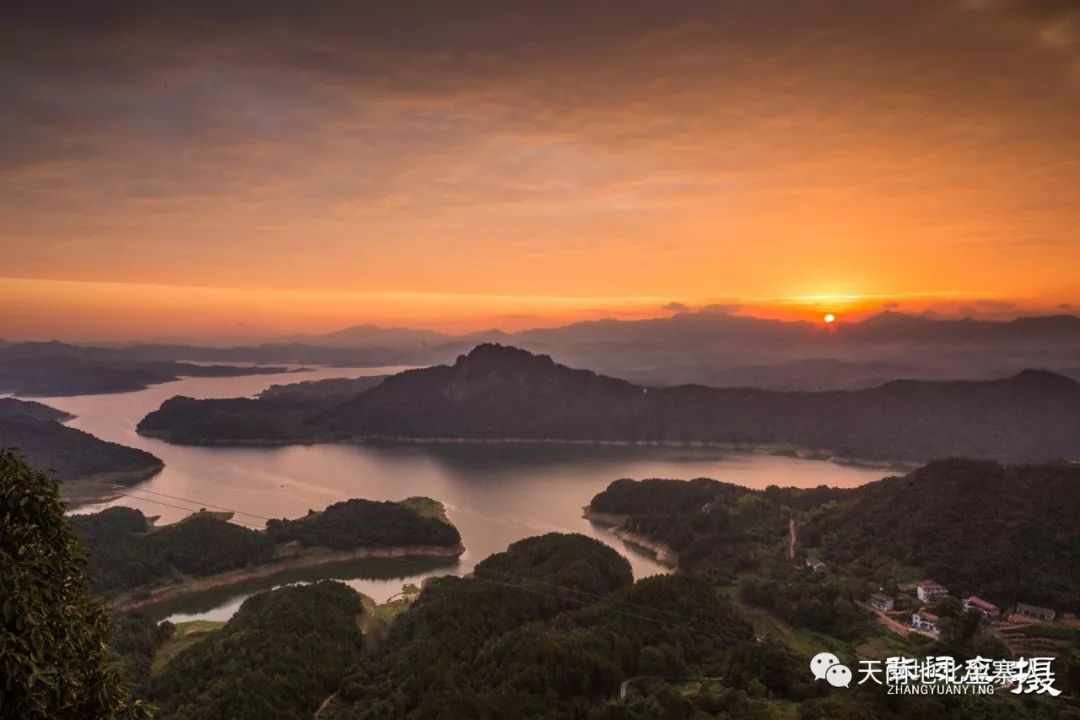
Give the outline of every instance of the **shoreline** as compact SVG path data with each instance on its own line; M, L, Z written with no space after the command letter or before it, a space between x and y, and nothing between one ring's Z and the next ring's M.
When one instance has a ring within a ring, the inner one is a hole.
M673 448L712 449L737 453L756 454L832 463L840 465L907 472L922 466L926 461L894 459L864 458L838 455L829 450L770 443L742 443L722 441L630 440L553 438L493 438L387 436L381 435L293 438L212 439L176 440L167 432L156 432L137 429L139 435L177 445L199 447L276 447L292 445L345 444L464 445L555 445L645 448Z
M124 490L152 478L163 470L165 465L162 461L153 465L137 469L97 473L69 480L58 482L60 498L68 512L90 505L111 501L121 496Z
M582 517L597 525L610 529L614 535L624 542L648 552L659 563L673 570L677 570L679 561L678 554L671 548L665 544L653 540L643 535L627 530L624 526L629 516L597 512L592 510L590 506L584 506Z
M138 609L176 598L213 589L223 588L251 580L267 578L285 571L329 565L360 559L373 558L403 558L407 557L458 558L466 551L464 545L460 543L454 546L411 546L354 548L350 550L333 550L319 548L291 557L277 559L257 566L232 570L201 577L189 578L181 582L140 591L131 591L121 597L107 601L107 606L113 610L126 611Z

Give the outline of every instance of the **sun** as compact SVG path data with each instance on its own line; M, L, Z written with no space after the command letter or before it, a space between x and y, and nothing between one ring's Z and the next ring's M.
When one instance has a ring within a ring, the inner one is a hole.
M836 317L833 313L828 313L824 315L823 319L826 324L831 324L836 321Z

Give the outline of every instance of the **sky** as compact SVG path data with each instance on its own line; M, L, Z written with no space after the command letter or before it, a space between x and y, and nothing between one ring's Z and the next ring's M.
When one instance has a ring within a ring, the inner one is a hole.
M462 330L531 327L604 316L634 318L705 309L777 317L859 316L882 309L994 317L1069 310L1080 301L1080 4L1072 0L802 0L594 0L534 2L318 2L65 2L16 0L0 30L0 337L86 339L249 336L328 331L358 322Z

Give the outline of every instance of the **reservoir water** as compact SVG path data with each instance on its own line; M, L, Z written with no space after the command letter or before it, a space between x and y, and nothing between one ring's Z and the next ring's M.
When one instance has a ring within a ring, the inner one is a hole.
M264 517L295 517L351 497L390 501L421 494L443 502L467 549L458 562L363 560L331 571L317 570L184 598L154 610L154 615L180 621L190 619L227 619L248 595L283 582L307 581L333 575L381 602L398 593L405 582L417 582L430 575L469 573L474 564L518 539L549 532L580 532L610 544L628 557L637 578L664 571L663 566L581 517L583 505L618 478L711 478L755 488L771 485L810 487L821 485L852 487L883 477L888 471L769 455L727 452L715 449L539 444L408 444L386 445L330 444L248 448L179 446L140 436L134 431L139 420L173 395L207 398L251 396L274 384L326 378L386 374L402 368L322 368L284 374L221 378L187 378L130 393L35 399L77 416L67 424L108 440L147 450L165 461L165 470L111 502L79 508L78 512L95 511L111 505L130 505L170 523L202 507L234 509L236 522L261 529Z

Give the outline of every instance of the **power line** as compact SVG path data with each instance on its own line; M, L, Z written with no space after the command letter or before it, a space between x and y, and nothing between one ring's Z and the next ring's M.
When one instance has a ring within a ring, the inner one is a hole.
M154 503L166 507L182 510L191 513L196 513L205 508L195 508L185 507L148 498L121 492L119 495L147 502ZM264 529L243 524L238 522L232 523L248 529L259 531ZM194 502L185 500L185 502Z
M666 615L680 622L676 624L669 620L632 613L609 607L606 611L636 619L682 629L687 629L706 635L737 643L749 643L754 637L738 634L730 627L713 623L700 618L691 617L665 609L648 606L580 589L489 568L458 560L459 566L470 569L478 579L498 585L543 595L587 607L594 607L602 603L615 604L628 608L661 615ZM138 488L139 492L149 493L200 506L200 509L210 508L267 521L276 519L194 499ZM198 510L128 493L118 493L122 496L192 513ZM597 602L591 602L527 586L527 584L541 585L553 589L594 598ZM335 533L319 528L308 527L309 531L353 543L358 539L341 533ZM489 573L517 580L513 583L480 576ZM394 550L394 546L365 540L364 544ZM235 522L233 524L255 531L266 530Z

